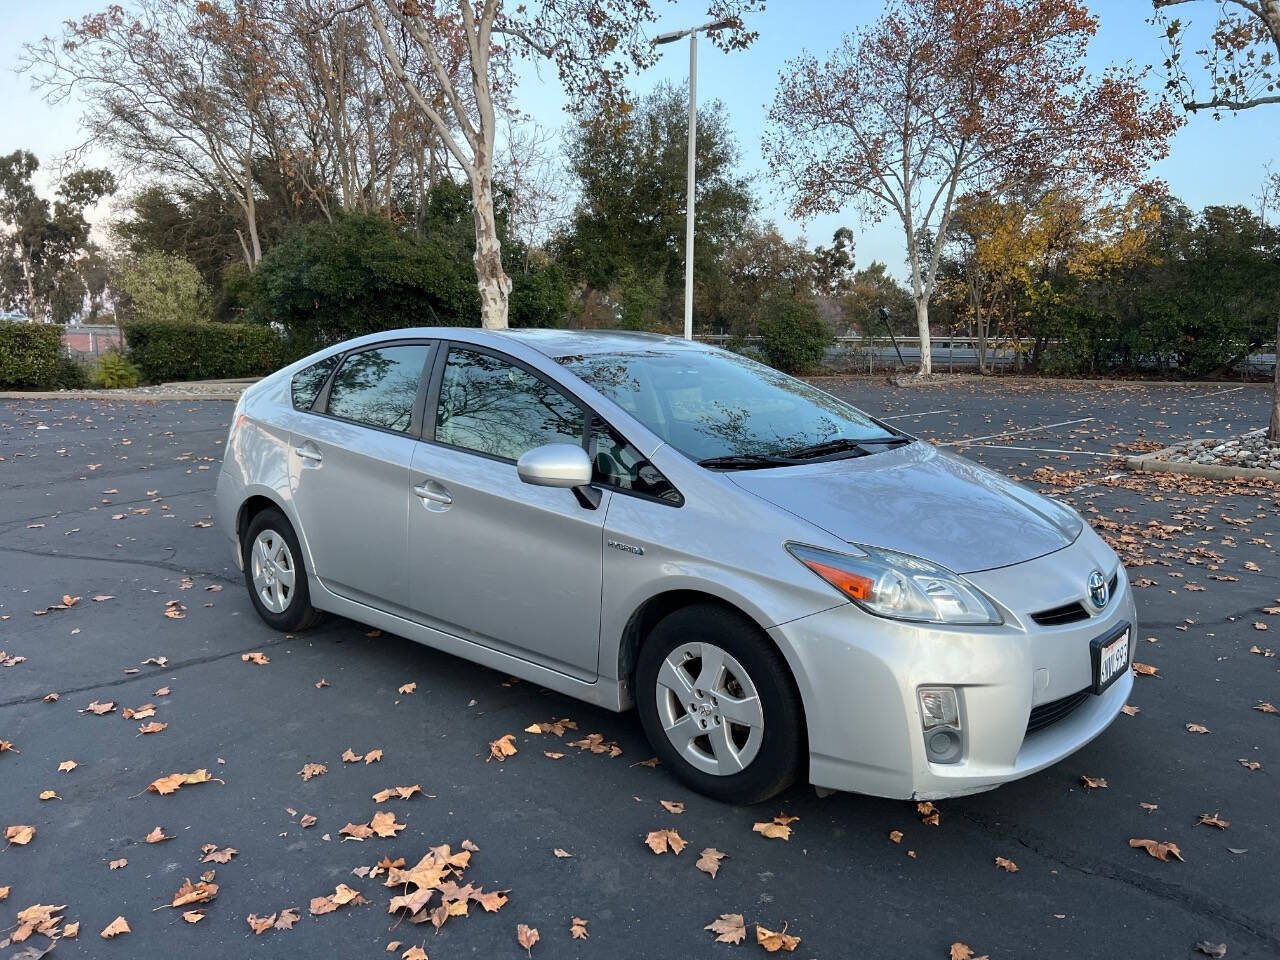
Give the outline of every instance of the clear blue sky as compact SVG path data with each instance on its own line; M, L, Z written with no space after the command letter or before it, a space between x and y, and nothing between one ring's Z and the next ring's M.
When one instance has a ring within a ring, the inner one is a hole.
M853 212L800 224L792 222L763 172L760 140L778 74L787 59L806 49L820 56L836 45L841 34L878 15L880 3L849 0L768 0L766 11L752 21L761 38L748 50L724 55L705 42L699 44L699 100L719 99L725 104L739 141L745 170L759 174L757 185L765 217L776 220L788 236L803 232L812 243L827 242L836 226L849 225L857 238L856 258L861 266L876 258L887 262L895 273L902 274L903 241L892 225L864 226ZM1270 107L1216 121L1205 115L1192 117L1173 142L1171 156L1153 170L1180 197L1195 209L1208 204L1240 203L1253 207L1267 161L1280 167L1280 107ZM22 148L35 152L45 164L81 140L75 105L48 107L31 91L27 79L14 73L22 42L57 30L61 20L103 8L107 3L82 0L0 0L0 153ZM1090 5L1100 19L1100 29L1089 56L1097 70L1117 61L1145 65L1162 59L1156 30L1145 23L1150 7L1144 0L1096 0ZM518 103L542 125L558 128L569 121L553 72L543 69L540 74L527 69L518 97ZM686 42L667 47L658 66L636 82L640 92L667 78L682 83L689 69ZM674 29L702 21L704 10L696 0L681 0L668 6L658 1L664 13L659 29ZM1206 2L1181 9L1183 19L1208 21L1216 5ZM1158 89L1162 80L1154 74L1150 84Z

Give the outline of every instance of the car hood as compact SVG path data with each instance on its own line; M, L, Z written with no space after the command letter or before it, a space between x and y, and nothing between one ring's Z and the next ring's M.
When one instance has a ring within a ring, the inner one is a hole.
M1083 524L1075 513L977 464L919 441L874 455L780 468L729 472L725 474L736 485L812 523L843 540L888 549L934 561L957 573L971 573L1020 563L1059 550L1076 540Z

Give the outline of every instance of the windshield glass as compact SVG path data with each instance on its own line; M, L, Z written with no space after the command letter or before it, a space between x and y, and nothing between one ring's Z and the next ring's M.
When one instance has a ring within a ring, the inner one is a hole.
M559 357L559 362L628 411L662 439L696 461L730 457L786 456L805 448L840 440L859 441L881 440L895 436L856 409L792 377L738 355L723 351L680 350L647 350Z

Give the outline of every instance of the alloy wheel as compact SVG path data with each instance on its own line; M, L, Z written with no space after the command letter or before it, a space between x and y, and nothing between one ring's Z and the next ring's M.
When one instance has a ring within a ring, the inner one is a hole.
M287 610L293 598L296 570L293 557L285 538L273 529L263 529L255 539L250 555L251 570L254 587L260 601L270 613L280 614Z
M671 651L661 664L656 679L657 713L663 729L674 747L692 766L711 775L730 776L746 769L758 753L764 734L764 716L758 691L747 672L738 661L722 648L708 642L693 642L680 645Z

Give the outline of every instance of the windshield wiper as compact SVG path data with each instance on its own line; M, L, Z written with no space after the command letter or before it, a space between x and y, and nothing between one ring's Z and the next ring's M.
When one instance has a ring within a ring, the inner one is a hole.
M716 469L732 470L737 469L756 469L794 464L796 460L786 457L763 454L735 454L708 458L697 461L700 466Z
M870 455L877 451L867 449L868 445L906 444L911 442L911 438L899 435L891 435L886 437L857 440L849 438L837 438L788 451L785 456L796 459L812 459L845 452L849 452L859 456Z

